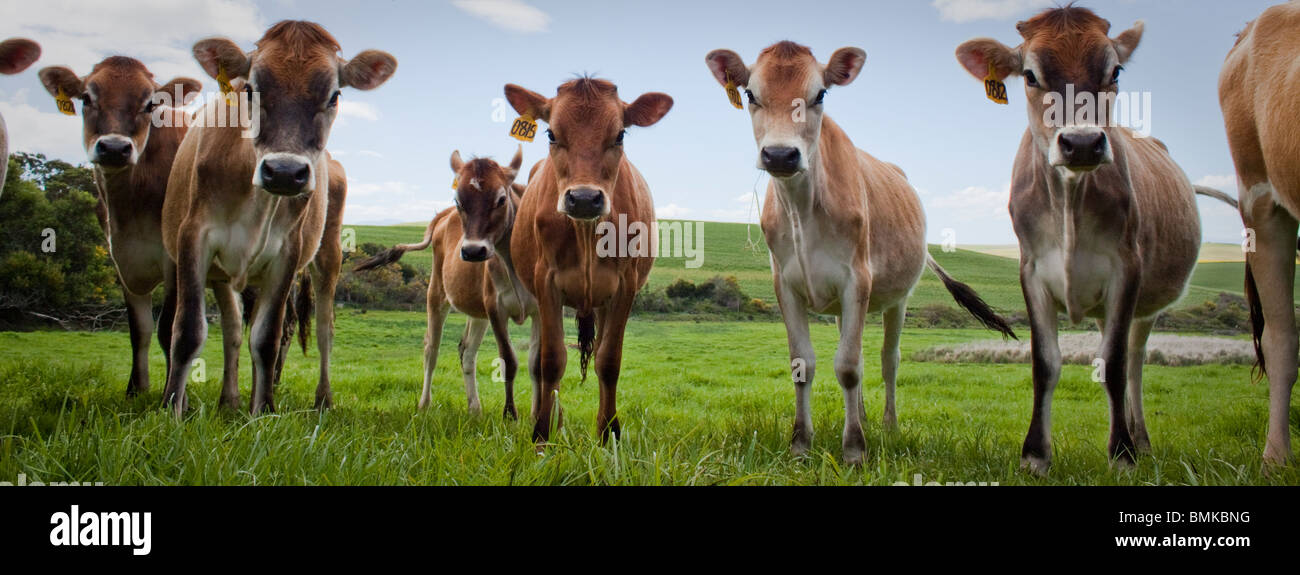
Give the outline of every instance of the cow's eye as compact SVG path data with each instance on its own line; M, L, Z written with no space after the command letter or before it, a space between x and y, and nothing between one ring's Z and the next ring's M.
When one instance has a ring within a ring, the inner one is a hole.
M556 139L554 134L549 128L546 132L548 139L551 144L555 144L556 143Z
M1110 82L1112 84L1117 84L1119 80L1121 73L1124 70L1123 66L1117 66L1114 70Z
M505 205L506 201L506 197L503 195L497 198L496 203L496 207L499 208Z
M756 100L751 90L746 90L745 93L749 104L754 107L760 107Z
M141 113L147 114L151 113L157 108L157 104L151 98L145 105Z
M1029 70L1025 70L1023 74L1027 85L1031 87L1038 87L1039 85L1038 80L1033 72Z
M626 136L626 130L622 130L616 137L615 144L620 146L623 145L625 134Z
M827 94L827 90L822 89L817 95L813 105L822 105Z
M328 105L331 109L337 106L341 92L336 90L332 95L329 101Z

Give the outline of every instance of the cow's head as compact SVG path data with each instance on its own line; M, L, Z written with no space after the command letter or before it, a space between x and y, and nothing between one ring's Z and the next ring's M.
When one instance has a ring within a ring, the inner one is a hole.
M1139 44L1143 33L1141 22L1113 39L1108 36L1110 23L1084 8L1065 7L1046 11L1016 26L1025 41L1019 47L1011 48L993 39L983 38L971 40L958 47L956 57L969 73L982 80L992 74L1000 81L1010 76L1023 75L1028 103L1029 125L1036 145L1052 166L1076 172L1088 172L1114 161L1113 147L1106 132L1111 123L1112 102L1123 67ZM1066 99L1071 93L1076 99L1072 102Z
M506 97L517 112L548 124L547 136L550 142L549 156L560 192L556 210L576 220L593 220L612 213L611 195L616 185L626 129L630 126L648 127L656 123L666 115L673 105L672 97L662 93L646 93L630 104L620 101L615 84L604 80L585 77L562 84L552 99L513 84L505 85Z
M154 110L160 107L180 106L201 89L201 83L189 78L179 77L159 85L145 66L137 60L123 56L112 56L95 65L90 74L81 79L68 67L45 67L38 74L50 96L82 100L83 144L90 162L106 172L119 171L135 164L146 146L152 124L159 119ZM179 94L181 101L175 102Z
M817 152L826 95L831 86L847 86L857 77L866 59L865 51L857 48L842 48L836 51L825 65L818 62L807 47L786 41L775 44L763 50L754 65L747 67L739 55L731 50L716 50L706 55L706 63L720 85L730 84L744 91L751 116L755 139L759 149L758 168L778 178L787 178L808 170L810 155Z
M253 172L253 185L272 194L295 197L316 188L315 166L322 157L337 110L342 87L370 90L381 85L395 73L397 62L393 56L382 51L367 50L348 61L338 55L340 47L336 40L318 24L300 21L282 21L271 27L251 52L245 53L232 41L222 38L201 40L193 48L194 56L209 75L215 78L223 72L228 79L244 78L243 88L252 103L257 93L259 128L254 143L257 164Z
M18 38L11 38L0 43L0 74L10 75L17 74L25 70L41 56L41 47L35 42L30 40Z
M463 233L459 257L468 262L481 262L490 259L495 254L495 246L505 238L513 224L516 206L514 201L512 187L522 165L522 146L519 147L509 166L503 167L490 158L474 158L467 162L463 161L458 151L451 155L451 167L456 176L455 202L462 224Z

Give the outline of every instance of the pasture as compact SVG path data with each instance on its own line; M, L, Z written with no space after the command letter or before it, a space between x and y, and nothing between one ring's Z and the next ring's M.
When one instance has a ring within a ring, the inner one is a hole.
M1155 452L1130 471L1110 471L1105 455L1106 401L1088 366L1065 366L1055 400L1053 436L1056 456L1050 478L1039 479L1018 471L1019 454L1030 414L1031 380L1028 364L941 364L912 361L913 354L934 346L992 339L990 331L905 328L898 388L899 431L886 433L880 425L879 327L869 326L864 337L868 457L862 468L846 468L839 462L842 395L829 370L819 370L814 387L814 449L809 457L794 459L787 452L794 407L783 324L776 321L734 322L663 321L634 316L628 330L619 397L624 439L601 447L595 437L596 382L579 383L572 320L567 320L571 358L561 393L566 425L543 456L535 453L526 416L532 390L522 368L515 392L524 422L502 421L503 385L492 380L496 347L488 337L477 361L484 415L468 416L455 351L465 317L454 314L448 321L430 410L417 412L424 316L421 312L381 312L339 308L333 365L335 408L321 415L311 409L316 378L315 347L309 359L292 350L276 400L278 414L255 417L215 409L221 373L220 328L215 322L203 353L206 377L190 386L191 412L180 422L160 408L164 362L160 350L152 348L152 390L134 401L122 396L131 364L125 332L0 332L0 480L103 482L107 484L368 485L372 484L687 485L889 484L915 481L1057 484L1296 485L1300 475L1295 467L1262 474L1259 460L1267 421L1267 386L1252 384L1248 365L1148 366L1145 379L1146 408ZM765 252L744 251L745 225L707 224L705 267L686 271L677 260L664 258L657 266L651 285L734 274L752 297L772 298ZM1013 260L969 252L946 254L933 250L955 276L970 283L1003 313L1022 309ZM421 227L357 228L357 241L390 244L419 238ZM836 330L832 323L815 322L812 335L822 366L833 354ZM938 281L926 274L911 307L947 300ZM1183 306L1227 287L1230 271L1213 271L1214 285L1195 285ZM246 348L240 362L241 399L249 402L250 362ZM528 342L525 328L513 327L513 341L522 355ZM406 256L424 270L428 265L428 252ZM1293 432L1300 415L1292 406Z

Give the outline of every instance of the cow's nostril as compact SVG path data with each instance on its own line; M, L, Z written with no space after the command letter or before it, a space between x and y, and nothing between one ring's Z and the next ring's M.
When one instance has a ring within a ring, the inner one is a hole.
M305 164L303 164L294 175L294 180L297 185L305 185L309 179L310 173L310 168Z
M1073 154L1074 150L1074 146L1068 137L1062 136L1059 140L1059 144L1063 153L1067 155Z

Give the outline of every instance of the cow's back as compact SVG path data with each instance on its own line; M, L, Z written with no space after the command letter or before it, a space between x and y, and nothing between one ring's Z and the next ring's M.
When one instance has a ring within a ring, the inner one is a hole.
M1267 182L1272 184L1275 200L1296 217L1300 217L1300 133L1296 127L1300 121L1300 55L1300 1L1270 7L1244 31L1228 57L1220 77L1219 89L1230 146L1239 175L1244 184L1243 195L1256 185Z

